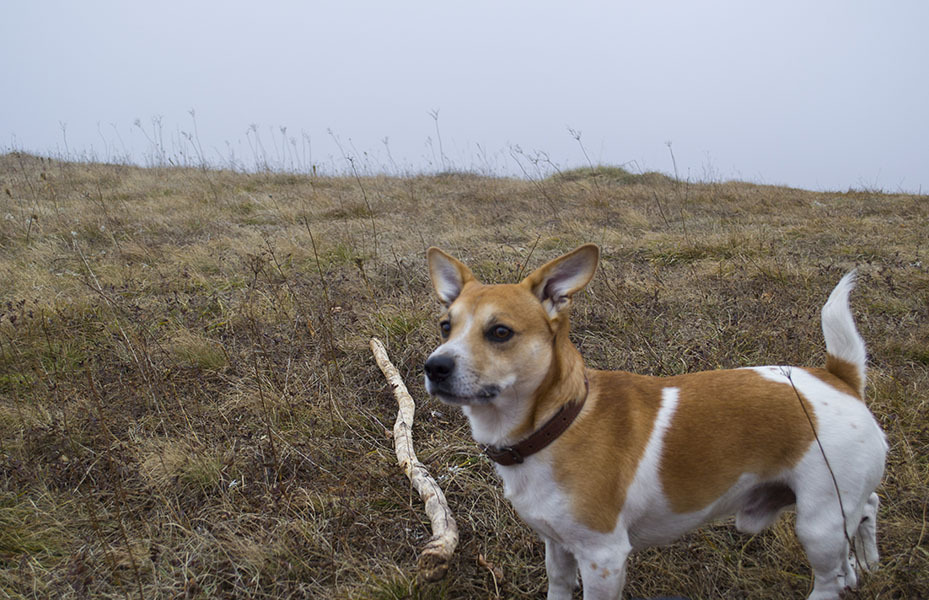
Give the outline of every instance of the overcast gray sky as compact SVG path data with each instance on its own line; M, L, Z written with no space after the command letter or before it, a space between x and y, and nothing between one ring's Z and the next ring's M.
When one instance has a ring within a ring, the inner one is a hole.
M670 141L680 176L695 179L737 179L823 190L858 188L916 191L929 189L929 1L792 0L773 2L742 0L603 2L572 1L358 2L28 1L4 1L0 23L0 147L50 153L88 154L104 160L128 153L140 161L151 161L159 144L148 141L160 130L166 155L176 161L201 151L211 163L252 167L263 158L274 166L318 164L326 170L345 170L344 151L359 168L412 171L453 168L511 173L584 165L588 161L569 128L577 132L592 162L671 172ZM437 123L444 155L439 153Z

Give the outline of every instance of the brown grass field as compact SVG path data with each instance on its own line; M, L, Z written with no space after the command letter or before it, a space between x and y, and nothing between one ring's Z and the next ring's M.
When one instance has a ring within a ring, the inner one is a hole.
M481 279L502 283L585 241L601 244L604 259L595 280L576 301L572 337L591 366L660 375L759 364L823 365L825 356L818 311L842 273L857 265L861 276L851 304L870 354L868 402L891 442L879 522L881 568L846 598L929 599L929 197L867 191L821 193L735 182L696 183L600 166L525 181L466 174L342 177L73 163L10 152L0 161L0 598L299 598L420 599L543 598L546 584L542 544L508 507L488 460L473 446L463 415L425 397L420 366L438 340L438 308L426 275L424 249L437 244L468 262ZM788 517L758 536L741 535L725 522L699 529L671 546L642 552L631 559L625 597L681 594L697 600L805 598L812 579ZM415 559L430 534L420 501L396 465L390 435L397 405L367 346L370 336L381 337L419 404L414 436L419 456L442 485L461 528L461 543L446 580L433 585L416 582Z

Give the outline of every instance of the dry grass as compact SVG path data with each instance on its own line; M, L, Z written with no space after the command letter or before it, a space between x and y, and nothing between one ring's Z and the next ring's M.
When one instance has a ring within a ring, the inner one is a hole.
M574 338L591 366L659 374L766 363L820 364L824 357L817 311L842 272L857 264L862 275L852 303L872 357L869 401L892 445L882 496L879 536L883 565L851 598L929 598L929 393L929 275L925 244L929 236L929 198L868 192L820 193L739 183L692 184L657 175L627 176L617 169L588 169L530 182L459 174L398 178L336 178L65 163L10 153L0 160L0 597L123 598L542 598L546 587L541 544L508 507L487 461L476 452L461 414L423 398L420 366L437 339L423 250L435 243L461 256L486 280L512 281L518 273L584 241L603 245L604 267L576 305ZM696 598L800 598L812 579L787 519L760 536L743 536L725 523L704 528L669 547L640 553L632 560L627 595L680 594ZM387 431L395 415L394 401L366 347L371 334L381 337L421 405L415 433L420 457L439 479L460 522L462 541L446 582L424 587L412 578L416 555L429 533L417 500L394 463ZM479 554L500 569L496 575L477 561Z

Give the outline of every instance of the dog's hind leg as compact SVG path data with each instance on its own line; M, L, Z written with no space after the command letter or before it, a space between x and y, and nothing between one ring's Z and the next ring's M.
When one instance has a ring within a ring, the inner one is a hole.
M839 600L841 593L846 586L856 583L856 576L849 560L849 546L844 523L844 518L835 492L824 486L818 490L805 489L797 495L796 533L801 544L814 571L814 587L807 600Z
M855 538L855 547L861 567L864 571L873 571L878 567L879 555L876 538L877 513L879 504L879 499L877 493L872 493L864 505L862 518L857 528Z
M558 543L546 538L545 542L546 550L546 568L548 579L548 600L571 600L573 592L578 586L578 566L574 555Z

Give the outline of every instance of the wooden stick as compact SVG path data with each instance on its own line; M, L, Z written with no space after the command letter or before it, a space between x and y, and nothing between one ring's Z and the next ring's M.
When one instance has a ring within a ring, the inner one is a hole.
M458 528L441 489L416 456L413 447L411 431L414 417L415 405L398 371L389 359L385 348L378 338L371 338L370 345L375 360L391 386L399 406L398 416L393 429L395 449L398 462L425 504L425 511L431 522L432 536L418 558L418 570L421 578L426 581L436 581L442 579L447 571L450 560L459 541Z

